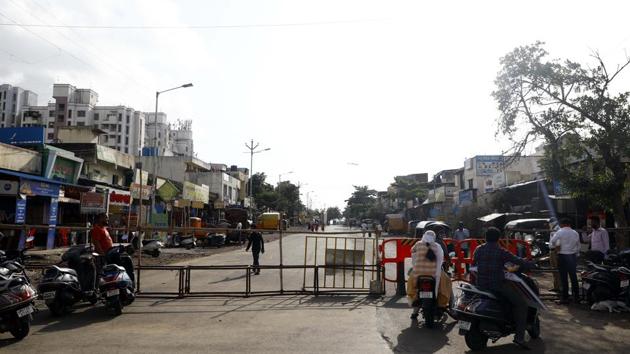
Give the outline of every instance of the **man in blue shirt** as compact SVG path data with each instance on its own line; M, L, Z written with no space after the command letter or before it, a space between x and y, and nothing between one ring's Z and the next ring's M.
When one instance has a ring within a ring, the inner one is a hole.
M536 266L512 254L499 246L498 241L501 234L500 230L495 227L489 227L485 235L486 243L478 247L475 251L473 259L473 266L477 266L477 286L484 289L492 291L510 302L516 326L516 331L513 342L523 348L529 349L525 341L525 335L528 306L524 298L504 279L504 264L510 262L518 265L522 268L528 268Z

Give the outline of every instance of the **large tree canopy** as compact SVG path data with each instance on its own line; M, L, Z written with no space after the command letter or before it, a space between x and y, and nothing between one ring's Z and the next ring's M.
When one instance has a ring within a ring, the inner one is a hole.
M597 52L592 55L594 64L584 68L580 63L567 60L550 59L541 42L517 48L501 59L502 67L495 82L497 89L493 94L501 111L497 133L507 136L513 143L514 155L519 155L530 143L543 141L546 147L546 158L543 166L553 179L560 182L575 195L584 196L613 211L617 226L624 227L628 225L624 209L628 194L628 164L624 161L630 154L630 106L628 100L629 92L611 92L611 85L630 63L630 58L611 71Z

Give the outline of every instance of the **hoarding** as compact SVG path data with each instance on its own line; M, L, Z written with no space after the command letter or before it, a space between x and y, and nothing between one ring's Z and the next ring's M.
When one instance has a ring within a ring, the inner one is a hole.
M151 194L153 190L152 186L142 185L141 185L137 183L133 183L130 189L131 193L131 197L134 199L140 199L140 194L143 194L142 195L142 200L146 200L150 199ZM142 193L140 193L140 192L142 188Z
M86 192L81 195L81 202L80 207L81 213L86 214L94 214L104 212L106 211L107 205L106 195L104 193L90 192Z
M60 189L58 184L52 184L43 182L27 180L22 180L20 184L20 194L31 196L41 196L58 197Z
M491 176L499 172L503 171L504 157L500 155L490 155L486 156L475 156L476 164L476 176Z
M458 197L460 206L463 206L472 204L474 200L474 191L472 189L468 190L460 191Z
M75 161L60 156L56 156L52 168L50 175L50 179L63 182L70 183L76 183L77 171L80 167L82 163Z
M12 127L10 128L0 128L0 142L11 145L23 145L44 144L45 140L45 134L44 127Z
M183 184L183 199L188 199L192 201L197 201L205 203L208 203L209 199L209 186L201 184L201 186L185 181Z

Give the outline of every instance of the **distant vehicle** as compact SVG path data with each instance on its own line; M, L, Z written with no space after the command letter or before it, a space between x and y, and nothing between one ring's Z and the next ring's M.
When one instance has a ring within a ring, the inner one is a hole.
M451 233L451 227L447 224L443 222L439 221L421 221L416 224L416 232L414 236L416 238L421 238L424 233L429 230L433 231L439 236L443 238L449 237Z
M414 236L416 232L416 226L422 221L420 220L412 220L407 223L407 234L410 236Z
M516 239L525 241L531 245L531 253L533 257L543 256L549 253L549 245L550 235L552 231L551 226L551 220L548 218L540 218L536 219L519 219L508 222L504 228L504 236L508 239ZM524 256L525 250L523 249L519 249L519 255Z
M386 231L390 234L404 234L407 230L407 225L405 222L404 216L401 214L386 214L386 224L387 226Z
M270 212L261 214L258 220L256 227L257 229L272 230L279 230L281 217L279 212Z

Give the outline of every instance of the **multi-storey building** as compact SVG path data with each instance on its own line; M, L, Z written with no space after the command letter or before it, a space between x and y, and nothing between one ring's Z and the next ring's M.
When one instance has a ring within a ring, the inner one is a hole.
M6 84L0 85L0 128L7 127L15 127L20 126L20 121L22 109L23 106L37 105L37 96L34 92Z
M146 133L145 146L150 147L152 152L157 145L157 154L160 156L194 156L193 146L192 125L192 120L179 120L174 124L170 124L167 119L167 115L162 112L158 112L156 120L155 113L145 112L146 120Z
M36 100L30 99L27 105L22 105L21 121L14 126L46 126L46 140L49 144L53 142L62 143L71 143L59 141L58 132L60 127L71 126L89 126L103 130L103 135L100 143L108 147L124 153L136 155L141 152L145 138L145 120L143 112L124 106L97 106L98 100L98 94L90 89L80 89L68 84L54 84L53 89L53 97L54 101L45 106L37 106Z

